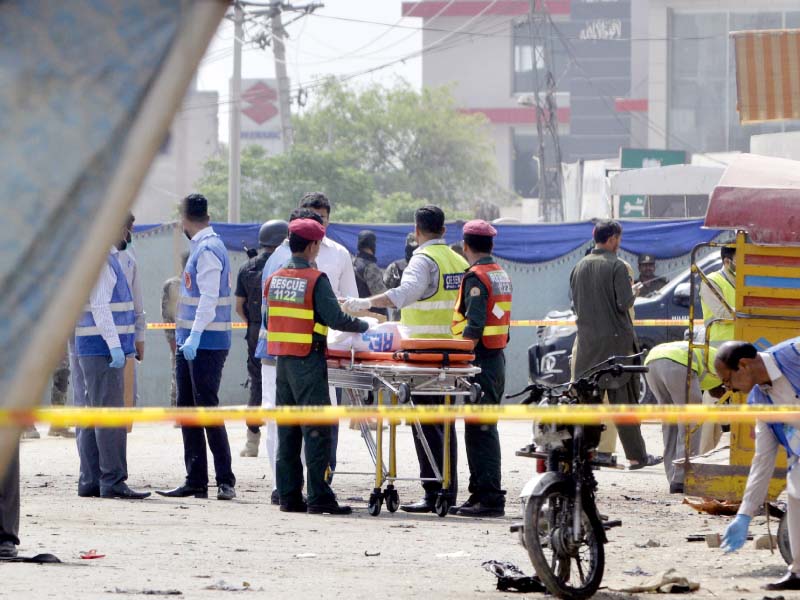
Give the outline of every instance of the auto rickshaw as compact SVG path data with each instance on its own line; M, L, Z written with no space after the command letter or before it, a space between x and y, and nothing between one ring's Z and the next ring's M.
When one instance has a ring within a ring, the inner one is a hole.
M719 243L700 244L692 253L692 269L696 276L692 279L691 292L693 300L699 293L699 281L709 284L706 275L695 266L699 250L712 246L731 246L736 248L736 284L735 307L728 307L733 315L734 339L751 342L759 349L765 349L787 339L800 336L800 162L796 161L743 154L732 162L711 194L705 221L705 227L736 231L735 240L729 244ZM686 494L731 502L741 502L754 451L754 423L731 424L730 450L725 463L719 461L720 452L688 458L683 462L686 473L684 487ZM769 488L768 499L774 501L786 485L786 456L780 452ZM742 394L727 393L721 400L736 404L744 404L747 398ZM690 370L695 348L707 348L708 343L690 342L689 360ZM690 332L698 317L691 302L690 307ZM709 330L718 324L719 320L707 324ZM725 300L711 287L720 301Z

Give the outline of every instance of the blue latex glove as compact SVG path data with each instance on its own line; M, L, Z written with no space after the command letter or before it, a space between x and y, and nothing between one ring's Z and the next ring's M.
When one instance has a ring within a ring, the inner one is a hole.
M123 351L120 347L110 348L111 361L108 365L112 368L118 369L124 367L126 362L126 358Z
M746 541L751 517L743 514L738 514L733 521L729 524L724 533L721 548L727 553L733 552L741 548Z
M186 340L183 345L178 348L178 349L183 355L186 360L191 361L195 359L200 340L201 334L192 331Z

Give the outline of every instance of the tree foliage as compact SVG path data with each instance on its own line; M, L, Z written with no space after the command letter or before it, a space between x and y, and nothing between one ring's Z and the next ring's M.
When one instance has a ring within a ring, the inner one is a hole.
M290 152L269 157L259 145L247 145L242 152L241 217L243 221L260 221L272 218L285 218L304 193L315 190L323 191L333 201L335 220L354 222L407 222L413 220L413 209L429 201L447 209L448 217L471 216L511 194L497 189L491 144L484 129L484 117L459 113L449 88L426 89L419 93L406 84L391 88L374 85L360 92L331 79L322 86L314 104L301 115L293 117L296 141ZM227 214L227 153L222 153L206 162L200 189L209 199L216 219Z

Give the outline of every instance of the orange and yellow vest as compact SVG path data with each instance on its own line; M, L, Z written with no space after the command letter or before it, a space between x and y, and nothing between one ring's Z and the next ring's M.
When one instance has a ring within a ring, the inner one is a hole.
M475 274L488 291L487 310L487 320L480 340L487 349L502 349L508 345L511 315L512 287L510 279L505 271L497 263L473 265L467 272ZM457 337L461 337L467 324L464 291L464 279L461 283L453 317L452 332Z
M271 275L264 285L264 295L267 305L268 324L267 337L267 350L270 355L305 357L311 352L314 333L327 337L328 327L314 321L314 311L313 298L315 285L322 273L318 270L309 267L300 269L282 268Z

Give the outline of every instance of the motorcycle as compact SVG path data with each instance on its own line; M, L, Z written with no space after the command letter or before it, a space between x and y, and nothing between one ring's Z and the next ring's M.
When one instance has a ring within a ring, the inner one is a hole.
M615 466L614 461L601 459L595 452L604 426L540 424L534 426L534 444L516 454L537 459L541 471L529 480L520 494L523 504L523 522L512 527L512 531L519 533L521 543L526 549L538 577L554 597L570 600L581 600L593 596L601 584L605 566L604 545L607 541L606 530L621 525L621 521L610 521L599 513L595 501L597 483L593 471L602 466ZM610 379L647 373L647 367L628 363L638 361L642 354L612 357L590 369L575 381L551 386L536 383L507 398L515 398L528 394L522 403L555 406L582 404L600 404Z

